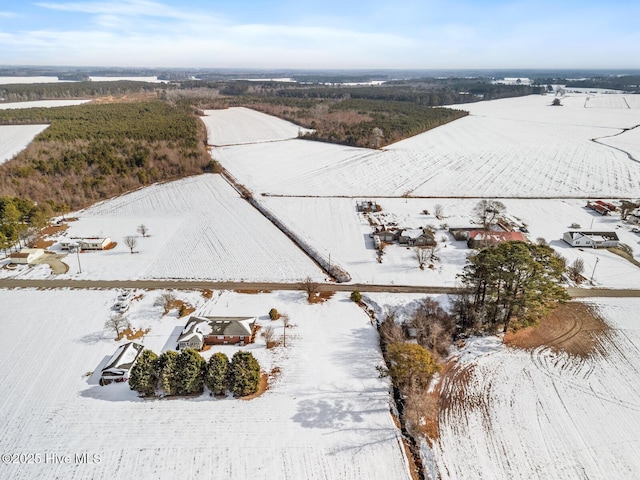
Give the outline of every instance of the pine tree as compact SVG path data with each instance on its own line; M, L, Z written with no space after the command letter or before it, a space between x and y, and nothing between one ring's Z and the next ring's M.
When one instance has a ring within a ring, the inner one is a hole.
M258 390L260 379L260 366L257 361L250 352L242 351L238 351L233 356L228 372L228 381L229 387L233 394L237 397L249 395L254 393Z
M158 365L158 387L163 390L166 395L175 395L179 393L180 383L177 373L177 360L179 356L177 352L169 350L163 353L159 356L157 361Z
M227 387L227 375L229 368L229 360L226 354L217 351L209 360L206 371L204 382L208 389L215 395L222 395L226 393Z
M134 390L144 396L150 396L155 394L158 381L158 357L153 351L145 349L141 354L131 371L129 382L130 389Z
M177 390L179 394L186 395L202 393L203 389L203 385L205 361L197 351L188 347L180 353L176 360L176 374L178 382Z

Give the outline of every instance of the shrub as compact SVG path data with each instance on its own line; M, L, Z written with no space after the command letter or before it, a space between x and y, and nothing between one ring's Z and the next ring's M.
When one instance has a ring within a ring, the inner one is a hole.
M277 310L278 309L272 308L271 308L269 312L269 316L271 320L277 320L280 316L280 315Z
M260 366L257 361L253 356L251 352L243 351L238 351L233 356L228 372L228 384L232 393L237 397L249 395L257 392L260 380Z
M351 293L350 297L351 301L355 302L356 303L360 303L362 300L362 296L360 292L356 290L355 290Z

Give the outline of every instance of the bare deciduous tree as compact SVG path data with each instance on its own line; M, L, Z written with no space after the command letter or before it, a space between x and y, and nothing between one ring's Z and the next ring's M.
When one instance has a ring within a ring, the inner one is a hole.
M267 348L271 348L274 344L275 331L273 327L269 325L267 326L262 328L261 333L262 336L265 340Z
M444 217L444 209L443 205L439 204L436 204L434 208L434 214L436 218L441 219Z
M115 315L106 321L104 325L105 329L114 330L117 336L119 337L122 331L130 327L128 319L123 315Z
M125 245L130 249L131 254L133 254L134 250L137 245L137 240L135 237L131 236L127 236L124 240Z
M396 321L395 314L392 312L387 314L384 320L379 327L379 333L383 344L388 345L394 343L400 343L405 341L406 337L401 326Z
M319 286L318 283L314 282L310 276L306 277L302 284L302 286L304 290L307 294L307 299L310 300L317 294L319 290Z
M430 253L429 253L428 249L421 247L416 246L415 248L414 246L414 252L413 256L417 261L420 269L424 270L427 261L430 257Z
M497 222L499 215L506 211L506 207L501 201L483 199L478 202L473 211L477 219L482 225L484 230L489 230L492 225Z
M141 234L144 237L146 237L148 233L148 229L146 225L144 224L140 224L137 228L137 232Z
M572 280L579 283L582 279L582 275L584 272L585 267L583 259L578 257L574 261L571 265L567 267L567 272Z

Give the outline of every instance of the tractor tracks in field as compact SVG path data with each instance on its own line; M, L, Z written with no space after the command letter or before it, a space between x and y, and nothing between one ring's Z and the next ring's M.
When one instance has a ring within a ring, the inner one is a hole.
M621 131L615 134L601 137L592 138L591 141L600 145L619 151L623 153L632 161L640 163L640 159L635 158L631 153L621 148L610 145L606 143L601 142L600 140L609 138L613 138L635 129L640 127L640 124L632 127L622 129Z

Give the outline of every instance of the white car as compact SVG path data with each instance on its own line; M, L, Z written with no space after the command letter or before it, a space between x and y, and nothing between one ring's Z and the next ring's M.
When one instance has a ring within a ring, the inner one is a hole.
M122 313L126 312L129 308L129 303L125 301L123 302L119 302L115 304L114 309L115 310L120 313Z
M118 297L118 300L121 302L130 300L132 296L132 292L129 290L124 290L126 291L122 291Z

